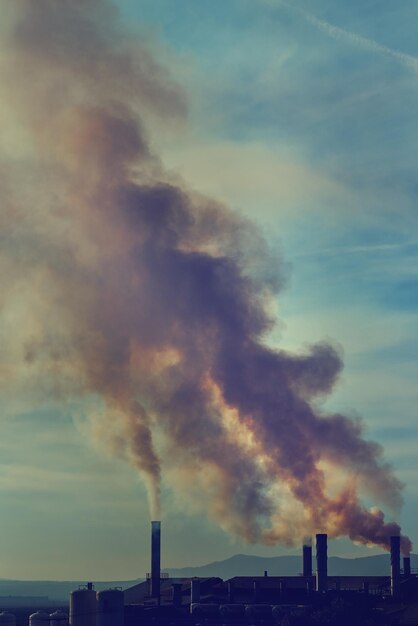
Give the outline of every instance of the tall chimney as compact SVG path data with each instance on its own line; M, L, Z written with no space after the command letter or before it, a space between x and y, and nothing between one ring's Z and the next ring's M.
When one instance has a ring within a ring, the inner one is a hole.
M151 597L156 598L160 603L160 590L161 568L161 521L152 521L151 524L152 529L151 546Z
M403 568L404 576L406 577L410 577L411 575L411 562L410 557L404 557L403 560Z
M327 534L316 534L316 560L317 564L316 579L316 591L322 593L326 592L328 587L327 574Z
M400 536L391 536L390 539L391 566L391 595L394 597L398 597L400 593Z
M306 579L312 577L312 546L306 542L305 542L303 546L303 575Z

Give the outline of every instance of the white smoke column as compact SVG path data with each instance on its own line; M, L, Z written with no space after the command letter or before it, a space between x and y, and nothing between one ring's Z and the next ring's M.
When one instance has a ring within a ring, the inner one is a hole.
M275 323L270 312L281 283L280 271L255 227L220 205L202 199L168 181L144 134L142 121L151 113L171 120L184 114L182 96L147 51L124 33L110 4L103 0L5 0L7 19L2 27L2 122L14 147L1 160L3 238L0 249L0 269L3 281L2 321L15 320L11 335L4 334L1 369L7 372L7 385L18 389L26 380L61 399L96 397L103 403L101 428L104 438L112 439L114 449L136 467L147 482L153 518L158 518L161 465L181 479L176 488L187 493L191 475L200 492L195 499L226 529L250 541L295 543L308 533L324 532L386 547L399 525L387 523L380 509L365 510L360 498L365 493L396 511L401 505L401 485L385 462L379 445L363 439L361 423L341 415L323 415L314 408L314 399L331 391L342 366L338 352L328 344L315 345L308 355L293 355L266 347L265 336ZM337 493L330 493L330 478L339 471L345 484ZM410 550L409 538L403 537L404 553Z

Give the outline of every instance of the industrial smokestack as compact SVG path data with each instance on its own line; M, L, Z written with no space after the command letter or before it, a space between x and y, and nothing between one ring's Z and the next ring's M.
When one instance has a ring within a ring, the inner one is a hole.
M326 592L328 587L327 574L327 534L316 534L316 560L317 564L316 579L316 591L322 593Z
M391 566L391 593L393 597L398 597L400 592L400 536L391 536L390 539Z
M308 578L312 576L312 547L310 542L305 542L303 546L303 577Z
M151 546L151 597L156 598L160 602L160 590L161 568L161 521L152 521L151 524L152 529Z
M411 562L410 557L404 557L403 560L403 568L404 576L406 577L410 577L411 575Z

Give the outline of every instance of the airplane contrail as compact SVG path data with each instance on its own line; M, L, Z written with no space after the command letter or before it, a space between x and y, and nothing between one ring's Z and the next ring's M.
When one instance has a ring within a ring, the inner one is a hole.
M386 46L372 39L367 38L332 24L324 20L318 18L311 13L303 9L296 7L285 0L275 0L274 4L279 4L298 14L304 19L320 30L324 32L334 39L339 40L344 40L370 51L381 54L385 56L393 59L412 69L418 71L418 58L408 54Z

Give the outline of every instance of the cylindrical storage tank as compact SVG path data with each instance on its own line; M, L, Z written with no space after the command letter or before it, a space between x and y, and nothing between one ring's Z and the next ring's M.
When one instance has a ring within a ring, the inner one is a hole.
M16 626L16 617L14 614L7 612L1 612L0 615L0 626Z
M306 622L311 623L307 611L301 608L295 608L286 613L285 617L281 621L282 626L306 626Z
M107 589L109 590L104 590L97 593L97 626L124 626L124 597L123 592L119 589Z
M221 617L232 621L244 618L245 614L245 606L241 604L226 604L220 606L219 610Z
M97 604L96 592L91 588L87 588L83 589L79 589L70 593L70 605L69 620L70 626L96 626Z
M29 626L49 626L49 614L45 612L41 611L39 611L34 613L29 616Z
M191 605L191 614L195 617L201 617L208 620L212 618L216 620L219 614L219 605L211 603L205 604L197 603Z
M68 626L68 614L61 610L58 610L50 614L49 618L50 622L50 626Z

